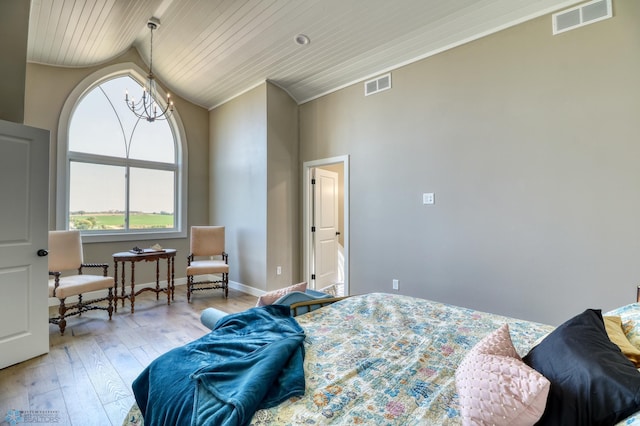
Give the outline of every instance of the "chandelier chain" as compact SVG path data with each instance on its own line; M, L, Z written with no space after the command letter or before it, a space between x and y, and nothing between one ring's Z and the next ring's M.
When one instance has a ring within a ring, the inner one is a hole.
M167 94L164 107L156 102L157 92L155 77L153 73L153 31L158 28L159 20L152 18L148 21L147 25L150 30L150 48L149 71L141 99L137 103L134 98L129 99L128 91L125 95L125 102L130 110L140 119L144 119L149 122L153 122L157 120L165 120L169 118L174 110L174 104L170 97L170 94Z
M158 27L153 23L149 22L148 25L151 30L150 33L150 54L149 73L152 77L153 75L153 31Z

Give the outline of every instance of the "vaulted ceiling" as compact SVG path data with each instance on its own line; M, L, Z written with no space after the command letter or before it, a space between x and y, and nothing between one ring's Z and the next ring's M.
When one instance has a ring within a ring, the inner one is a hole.
M28 45L28 61L64 67L83 67L97 65L112 60L134 46L148 64L150 47L148 19L156 16L162 23L153 36L153 71L170 91L206 108L212 108L267 80L283 88L300 104L340 88L535 17L579 3L575 0L165 0L32 0ZM297 34L305 34L311 42L300 46L293 40Z

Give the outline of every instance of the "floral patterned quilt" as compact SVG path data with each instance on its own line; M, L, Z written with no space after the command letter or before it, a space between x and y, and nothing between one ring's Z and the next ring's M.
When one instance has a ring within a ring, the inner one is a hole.
M378 425L393 424L397 425L460 424L454 373L467 351L486 335L498 328L505 322L509 323L513 341L520 354L524 355L535 341L551 331L552 327L400 295L375 293L349 298L325 308L297 318L307 335L305 366L306 392L303 397L290 400L274 408L258 411L254 417L252 425L374 424Z
M349 298L296 318L306 333L305 350L305 369L306 391L303 397L293 398L276 407L258 411L252 421L251 425L318 425L323 424L374 425L461 425L454 375L456 369L467 352L482 338L508 322L513 343L521 356L552 330L551 326L506 317L406 296L380 293L373 293ZM623 322L640 342L640 330L634 334L633 321L640 322L640 304L607 314L622 316ZM143 424L141 416L134 405L124 426ZM631 417L621 424L640 426L640 413L637 418Z

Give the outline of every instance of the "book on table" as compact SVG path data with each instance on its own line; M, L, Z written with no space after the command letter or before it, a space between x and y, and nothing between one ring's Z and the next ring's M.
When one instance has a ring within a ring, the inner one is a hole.
M161 248L153 248L155 247L140 249L142 248L134 247L133 249L129 250L131 253L138 254L147 254L161 252L165 252L165 249Z

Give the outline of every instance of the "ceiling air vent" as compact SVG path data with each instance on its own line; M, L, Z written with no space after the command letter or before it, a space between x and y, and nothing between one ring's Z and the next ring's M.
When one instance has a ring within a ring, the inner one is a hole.
M553 29L553 35L557 34L596 22L612 17L612 4L611 0L594 0L582 5L556 13L552 15Z
M365 97L391 88L391 73L389 73L384 75L368 81L364 82L365 92Z

